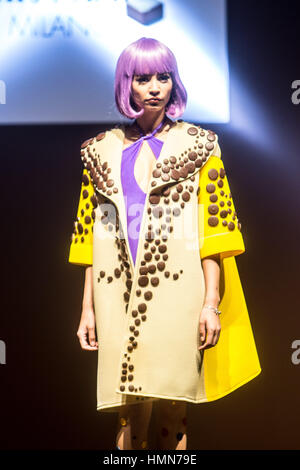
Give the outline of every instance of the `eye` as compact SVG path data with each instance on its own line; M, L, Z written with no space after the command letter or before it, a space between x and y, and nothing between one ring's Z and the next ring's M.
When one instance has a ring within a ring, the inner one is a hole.
M165 81L169 79L171 77L167 74L161 74L159 77L159 79Z
M136 80L139 82L144 82L148 80L148 77L146 76L140 76L139 78L138 76Z

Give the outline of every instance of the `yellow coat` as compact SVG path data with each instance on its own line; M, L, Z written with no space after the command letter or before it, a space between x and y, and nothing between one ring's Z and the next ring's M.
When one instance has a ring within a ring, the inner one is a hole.
M149 183L140 231L140 237L135 266L129 249L125 207L120 176L124 127L118 126L84 142L81 147L81 157L84 165L79 203L69 255L69 262L78 265L93 265L93 295L98 342L97 411L116 411L120 405L162 399L182 400L192 403L201 403L221 398L257 376L261 370L243 291L234 257L245 251L241 229L225 171L216 133L179 119L168 134ZM220 252L221 266L220 287L221 333L217 346L200 352L199 319L205 296L205 285L201 259Z

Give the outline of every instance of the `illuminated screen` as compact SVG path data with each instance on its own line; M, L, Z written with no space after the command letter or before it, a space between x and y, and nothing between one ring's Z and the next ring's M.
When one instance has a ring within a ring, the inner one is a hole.
M171 0L162 2L151 0L0 0L0 124L69 123L82 123L126 121L117 110L114 99L114 76L117 59L125 47L141 37L153 37L163 42L172 50L176 57L180 76L188 94L187 106L183 118L190 121L229 122L229 87L226 20L226 0Z

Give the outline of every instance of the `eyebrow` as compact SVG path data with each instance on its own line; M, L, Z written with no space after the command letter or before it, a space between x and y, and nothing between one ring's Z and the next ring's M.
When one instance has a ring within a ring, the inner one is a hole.
M143 73L145 74L141 74L139 75L137 74L134 76L139 77L149 77L153 75L156 75L154 74L149 74ZM170 72L161 72L157 73L159 75L163 75L168 74L169 76Z

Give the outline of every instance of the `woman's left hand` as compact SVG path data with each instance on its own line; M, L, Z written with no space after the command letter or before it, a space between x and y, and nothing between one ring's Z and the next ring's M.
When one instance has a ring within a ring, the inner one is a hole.
M219 315L215 313L211 308L203 307L200 315L199 326L200 337L201 341L206 341L198 348L199 350L206 349L210 348L216 345L219 339L220 334L221 330L221 325Z

